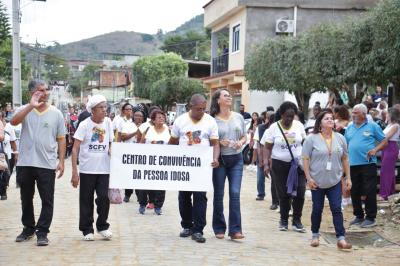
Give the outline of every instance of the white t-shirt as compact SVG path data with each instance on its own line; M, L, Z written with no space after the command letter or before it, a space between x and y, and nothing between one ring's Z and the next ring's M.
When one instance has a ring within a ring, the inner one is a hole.
M164 125L164 129L162 133L157 133L157 132L154 127L155 126L150 126L150 127L146 134L145 139L145 143L148 144L168 144L170 137L171 136L169 130L168 126Z
M396 133L395 131L395 134L388 140L392 141L396 141L395 142L399 141L400 137L400 129L399 127ZM397 124L389 124L383 131L385 135L387 135L393 126L397 125L398 126Z
M138 131L138 128L135 123L131 120L127 120L122 123L121 124L121 129L120 133L125 134L130 134L134 133ZM122 142L126 143L137 143L137 135L136 135L131 138Z
M81 141L79 156L79 169L80 173L91 174L110 174L110 158L109 154L110 144L113 140L113 126L111 120L107 118L100 124L93 122L91 118L89 118L81 122L73 138Z
M113 128L113 130L118 130L119 126L119 125L123 119L123 117L119 115L116 115L113 120L112 122Z
M139 130L142 135L148 128L152 126L149 119L148 121L147 119L147 121L143 123L139 126Z
M11 143L9 142L13 141L16 141L16 137L15 132L13 128L10 123L6 123L5 127L4 128L4 138L3 142L4 152L6 153L9 160L11 159L12 152ZM1 124L1 120L0 122Z
M210 146L210 140L219 140L218 127L216 122L214 118L205 113L200 121L193 121L190 116L190 112L188 112L176 118L176 119L172 128L171 136L174 138L179 139L179 145L201 145Z
M278 126L277 121L270 126L264 134L260 142L263 146L267 143L273 144L271 158L287 162L290 162L292 159L286 143L284 138ZM291 128L287 130L281 126L289 143L294 157L299 159L301 157L302 147L302 142L306 135L304 127L302 123L298 121L294 120Z

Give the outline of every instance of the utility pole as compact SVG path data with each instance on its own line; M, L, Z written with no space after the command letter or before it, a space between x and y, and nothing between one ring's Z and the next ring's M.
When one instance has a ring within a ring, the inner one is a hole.
M13 95L12 99L14 108L21 106L22 102L21 83L21 70L20 47L20 0L13 0L12 4L13 34L13 48L12 52L13 56L12 68L13 88Z

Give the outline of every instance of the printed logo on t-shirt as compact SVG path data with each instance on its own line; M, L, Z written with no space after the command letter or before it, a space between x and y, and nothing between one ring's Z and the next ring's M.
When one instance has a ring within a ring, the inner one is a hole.
M105 133L105 129L100 128L96 127L93 127L92 131L92 135L91 140L93 142L99 141L97 142L102 143L104 141Z
M296 139L296 133L294 132L285 132L285 135L287 140L289 144L291 149L295 149L297 148ZM282 145L281 148L284 149L288 149L286 143L285 139L282 136L281 142L286 144L284 145Z
M103 143L105 138L105 129L96 127L93 127L92 131L91 144L89 144L89 152L102 152L106 151L107 147L107 144L92 144L95 143Z
M368 131L364 131L363 134L366 138L367 137L371 136L371 133Z
M44 122L44 126L42 127L47 128L49 127L49 123L48 122Z
M187 136L188 140L188 145L199 144L201 143L201 135L202 131L200 130L198 130L193 132L189 131L184 134Z

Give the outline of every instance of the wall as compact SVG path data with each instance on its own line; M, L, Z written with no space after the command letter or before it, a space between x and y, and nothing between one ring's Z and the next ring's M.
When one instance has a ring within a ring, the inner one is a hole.
M221 19L225 19L223 17L230 14L231 12L235 12L234 9L238 7L238 0L216 0L214 1L204 8L204 23L205 27L210 28L221 21Z

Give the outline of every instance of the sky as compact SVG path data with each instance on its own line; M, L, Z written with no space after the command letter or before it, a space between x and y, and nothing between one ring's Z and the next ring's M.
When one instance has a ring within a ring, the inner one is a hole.
M22 42L29 43L35 43L37 39L40 44L51 45L53 41L63 44L80 40L115 31L132 31L144 33L155 34L160 27L164 32L173 30L193 17L203 13L203 6L210 0L49 0L43 2L28 0L20 0L22 17L20 28L20 35ZM10 15L10 22L12 22L12 0L1 0L6 6Z

